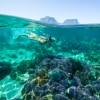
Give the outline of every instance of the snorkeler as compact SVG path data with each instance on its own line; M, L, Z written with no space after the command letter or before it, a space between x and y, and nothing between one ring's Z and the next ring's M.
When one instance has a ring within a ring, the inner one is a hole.
M49 36L40 36L34 33L30 33L28 34L22 34L17 37L18 38L22 37L20 36L25 36L32 40L36 40L40 42L41 43L48 43L49 41L49 43L55 40L56 39Z

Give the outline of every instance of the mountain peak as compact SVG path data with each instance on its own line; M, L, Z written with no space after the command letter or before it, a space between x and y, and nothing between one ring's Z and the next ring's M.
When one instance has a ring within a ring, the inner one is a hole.
M76 19L66 19L63 23L63 25L75 25L79 24L78 20Z
M49 24L60 25L78 25L79 23L77 19L67 19L62 23L57 22L55 18L53 17L46 16L42 18L41 17L40 22Z
M58 23L54 17L51 17L47 16L42 18L41 17L40 22L41 22L49 24L58 24Z

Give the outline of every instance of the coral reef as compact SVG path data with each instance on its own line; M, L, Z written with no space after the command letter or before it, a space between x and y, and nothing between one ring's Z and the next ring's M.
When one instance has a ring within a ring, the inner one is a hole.
M90 78L92 73L93 67L87 66L78 61L74 60L75 59L70 59L62 57L63 56L46 55L40 62L37 66L37 67L34 72L32 76L30 76L28 80L24 86L22 90L22 94L23 100L58 100L99 100L100 94L100 79L96 78ZM96 77L99 77L97 74Z

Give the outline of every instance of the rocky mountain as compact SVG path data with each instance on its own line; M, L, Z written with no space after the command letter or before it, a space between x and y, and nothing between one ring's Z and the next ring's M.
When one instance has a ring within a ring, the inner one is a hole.
M66 20L61 24L66 25L78 25L79 23L77 19L68 19Z
M78 20L76 19L67 19L62 23L57 22L55 18L53 17L46 16L46 17L40 19L39 21L43 23L51 24L58 25L75 25L79 24Z
M47 16L45 17L40 19L40 23L41 22L49 24L58 24L58 23L54 17L51 17Z

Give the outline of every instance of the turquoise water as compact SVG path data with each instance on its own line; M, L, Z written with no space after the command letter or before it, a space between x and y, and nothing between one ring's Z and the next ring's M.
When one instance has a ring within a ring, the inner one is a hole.
M100 26L99 24L87 25L81 25L63 26L55 25L43 24L37 21L32 20L28 19L10 16L0 15L0 68L4 67L2 65L6 66L5 63L10 63L11 67L10 71L5 75L3 74L7 72L4 68L3 70L4 72L0 74L0 76L4 75L0 79L0 100L2 100L2 98L6 98L6 100L10 100L16 98L23 98L23 96L21 93L23 87L27 82L30 76L30 73L32 74L36 73L32 70L34 69L34 71L36 67L33 66L39 66L38 64L40 63L41 59L45 56L50 55L73 59L78 61L86 65L92 66L97 68L97 74L96 74L95 70L92 72L93 70L90 72L97 75L93 76L97 78L95 80L95 78L91 81L95 81L100 80L100 30ZM29 38L25 36L20 36L22 37L18 38L20 35L27 34L31 34L29 33L34 33L38 35L39 36L50 37L51 39L52 40L46 43L41 43L38 41L33 39L29 39ZM100 96L100 87L97 92L95 94L98 99ZM50 97L48 98L50 99L44 99L47 100L56 100ZM40 98L36 98L38 99L31 99L34 100L43 100ZM67 100L73 100L73 98L68 97L69 99ZM30 100L25 98L22 100ZM0 69L1 73L3 69ZM33 79L35 79L36 76L35 75ZM51 96L50 93L47 95ZM91 100L89 99L84 99L85 100ZM84 87L88 84L85 84ZM51 68L50 71L52 71ZM84 100L82 99L80 99L80 100Z

